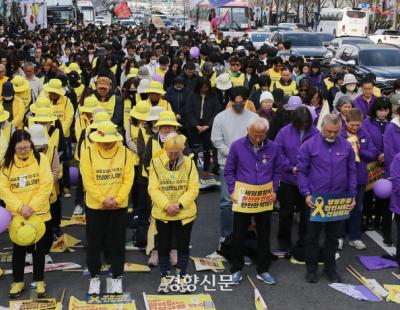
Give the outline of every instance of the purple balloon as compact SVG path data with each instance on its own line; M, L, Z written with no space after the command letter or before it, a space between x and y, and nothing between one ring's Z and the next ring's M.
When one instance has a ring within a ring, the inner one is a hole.
M79 172L77 167L70 167L69 170L70 175L70 179L71 185L76 185L78 184Z
M0 233L4 232L9 226L10 222L11 222L12 216L10 212L5 208L1 206L0 207Z
M390 197L392 192L392 183L390 180L384 179L380 179L375 182L374 185L373 189L374 193L378 198L385 199Z
M198 58L200 54L200 50L199 48L195 46L196 47L192 47L190 50L190 56L192 56L194 58Z
M157 74L155 74L151 76L152 80L162 83L164 82L164 78L161 76Z

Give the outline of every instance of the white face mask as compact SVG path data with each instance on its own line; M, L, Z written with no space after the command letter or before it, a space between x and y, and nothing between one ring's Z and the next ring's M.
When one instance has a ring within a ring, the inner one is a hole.
M157 64L157 60L150 60L150 64L155 65Z
M350 84L347 84L349 85L346 85L346 89L350 92L353 92L355 90L356 86L357 85L352 84L354 85Z
M331 143L335 142L336 139L325 138L325 141L329 143Z

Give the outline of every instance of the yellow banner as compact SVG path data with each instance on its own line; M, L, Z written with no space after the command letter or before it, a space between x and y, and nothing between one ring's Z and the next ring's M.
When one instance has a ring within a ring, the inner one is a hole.
M144 299L145 301L146 309L151 310L157 310L161 309L176 310L182 309L189 310L202 310L200 309L214 310L216 309L211 297L212 296L208 294L188 295L151 295L143 294Z
M136 310L136 306L134 301L132 300L131 302L127 303L104 303L100 304L96 303L89 303L85 301L81 301L76 298L72 296L70 298L68 310Z
M223 271L225 268L221 259L204 258L196 257L191 257L195 265L196 271L213 270L211 271L218 272Z
M360 162L359 151L360 148L359 141L358 137L355 135L353 135L348 138L347 137L347 141L351 144L355 154L355 160L356 162Z
M375 162L372 162L367 165L368 175L368 183L366 189L366 191L373 189L374 183L378 180L384 177L384 167L383 163L377 161L373 161Z
M253 185L240 182L235 182L234 199L232 209L234 212L249 213L257 213L265 211L271 211L273 208L273 203L267 201L270 195L273 194L273 190L272 181L264 185Z
M61 304L57 302L55 298L51 298L47 299L25 300L20 300L10 301L9 304L9 309L12 310L56 310L61 309Z

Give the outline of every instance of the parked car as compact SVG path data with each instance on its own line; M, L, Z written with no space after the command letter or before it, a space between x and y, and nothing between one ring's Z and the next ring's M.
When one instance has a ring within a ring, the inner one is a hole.
M302 24L298 23L279 23L278 26L280 29L284 28L288 28L293 31L308 31L308 29L307 25Z
M262 29L267 32L274 33L272 32L283 31L291 31L291 28L287 27L279 27L276 25L264 25Z
M120 19L118 23L122 26L131 27L132 27L136 26L137 22L137 20L131 19L122 19L121 21Z
M95 17L95 22L94 22L96 26L101 26L105 25L103 26L109 25L109 21L108 23L104 15L99 15Z
M378 44L384 43L389 44L400 45L400 32L396 30L382 29L377 29L374 34L369 36L369 39L375 43Z
M344 44L373 44L374 42L367 38L357 37L339 37L334 39L333 39L328 47L328 50L332 52L332 58L333 58L337 51L339 47L343 45Z
M276 32L271 39L271 43L274 47L279 42L291 42L291 49L290 53L304 57L308 63L314 60L319 60L323 64L329 64L329 60L325 60L332 58L332 52L328 51L327 48L334 37L332 34L325 33L311 32L290 32Z
M347 66L350 72L360 79L368 73L374 73L376 77L377 85L381 89L384 94L393 91L393 82L398 78L400 78L400 48L396 46L387 44L343 44L338 50L331 62Z
M249 40L251 41L254 47L258 49L262 46L267 42L268 42L271 35L271 33L263 31L255 31L253 32L249 32L248 35Z

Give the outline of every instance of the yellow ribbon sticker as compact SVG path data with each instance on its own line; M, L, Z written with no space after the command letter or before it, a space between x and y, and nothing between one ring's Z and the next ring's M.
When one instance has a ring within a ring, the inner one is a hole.
M323 210L324 204L324 199L321 197L317 197L314 203L316 208L315 209L312 214L312 216L316 216L318 213L322 216L320 217L325 217L325 214Z

